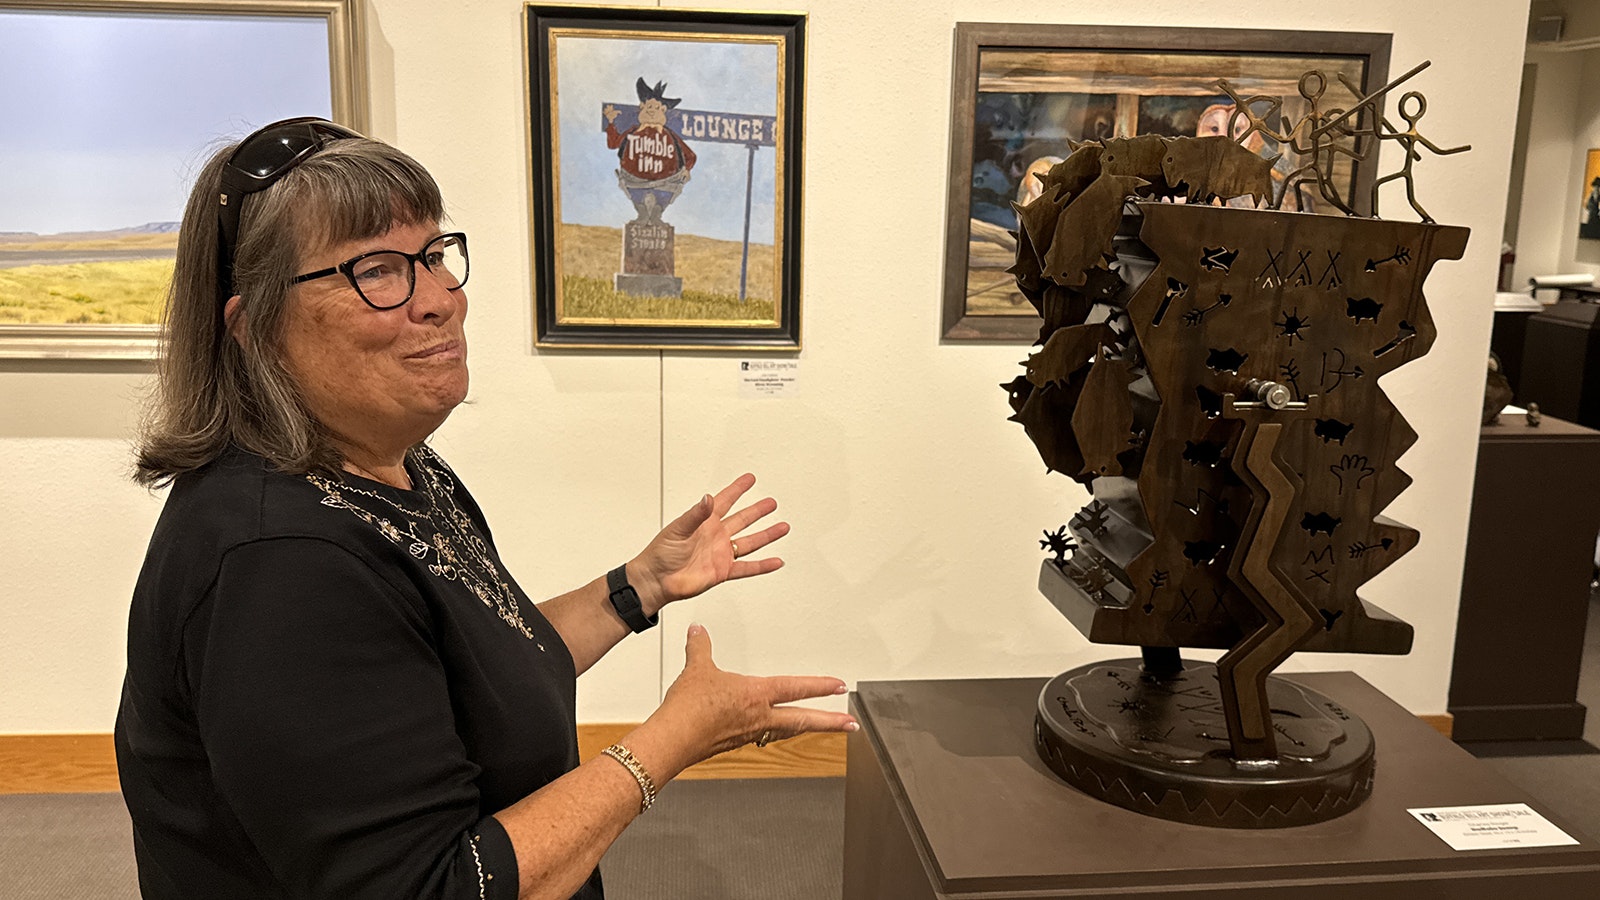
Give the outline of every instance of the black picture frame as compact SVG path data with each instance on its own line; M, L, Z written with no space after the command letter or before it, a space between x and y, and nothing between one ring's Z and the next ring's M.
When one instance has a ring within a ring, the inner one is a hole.
M640 7L595 7L528 3L524 10L536 345L541 348L621 348L792 351L801 348L801 204L806 14L744 13ZM649 100L665 105L666 124L638 121Z
M1330 93L1343 92L1333 74L1342 70L1367 92L1382 86L1387 80L1392 36L1385 33L979 23L957 23L954 35L952 116L941 327L944 342L1032 343L1042 323L1034 310L1007 282L1005 244L1010 227L1001 221L1010 210L1003 188L1019 189L1028 172L1010 161L978 173L980 128L994 134L996 122L980 122L981 92L1022 97L1034 93L1086 97L1077 113L1109 133L1062 134L1060 157L1068 152L1064 141L1137 134L1146 101L1203 100L1219 77L1226 77L1248 94L1269 93L1299 99L1294 80L1307 68L1327 68ZM1342 175L1348 200L1359 212L1368 206L1375 159L1352 163ZM1014 55L1013 73L1001 78L983 71L985 53Z

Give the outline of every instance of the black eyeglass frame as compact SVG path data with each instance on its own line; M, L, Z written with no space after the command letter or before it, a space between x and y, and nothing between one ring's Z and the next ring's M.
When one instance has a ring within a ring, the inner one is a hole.
M233 295L232 272L240 222L240 207L245 196L268 189L293 169L334 141L364 138L359 132L318 117L308 116L283 120L266 125L241 140L223 168L218 201L218 280L219 302L224 302Z
M441 234L429 240L422 250L414 254L392 249L375 250L360 254L334 266L296 276L289 283L293 285L342 273L366 305L375 310L386 311L402 307L414 297L417 280L416 264L421 263L434 277L439 275L426 258L428 249L444 239L454 239L459 243L462 258L467 269L456 284L447 290L457 290L465 286L470 275L470 258L467 236L464 232L451 232ZM385 306L373 302L362 290L354 274L355 266L365 259L386 254L392 254L406 259L410 286L405 298L397 303Z

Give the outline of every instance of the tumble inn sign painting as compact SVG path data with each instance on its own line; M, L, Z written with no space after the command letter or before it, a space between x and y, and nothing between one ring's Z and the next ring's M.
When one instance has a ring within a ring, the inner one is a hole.
M792 349L798 346L799 81L803 17L530 6L528 22L535 228L537 340L541 346L735 347Z

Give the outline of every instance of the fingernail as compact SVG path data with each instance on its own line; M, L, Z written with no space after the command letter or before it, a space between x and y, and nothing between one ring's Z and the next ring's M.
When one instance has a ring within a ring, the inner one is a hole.
M845 732L855 732L859 731L859 722L851 721L845 725Z
M704 504L712 504L712 496L708 493L703 496L701 503Z
M695 635L705 633L705 627L698 623L692 623L689 627L688 631L690 635Z
M848 685L841 683L834 689L833 693L837 695L846 693L848 690Z

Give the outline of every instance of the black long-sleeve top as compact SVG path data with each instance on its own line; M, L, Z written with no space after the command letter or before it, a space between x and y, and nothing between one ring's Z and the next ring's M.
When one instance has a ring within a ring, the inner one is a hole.
M500 565L480 509L439 458L425 448L413 453L407 467L418 490L404 491L350 475L321 482L273 471L260 457L237 450L176 482L155 530L133 597L128 639L128 667L115 732L119 775L133 824L141 890L145 898L516 898L518 866L507 835L492 815L577 766L574 663L561 638ZM598 869L576 898L600 900ZM449 493L451 503L429 502L429 483Z

